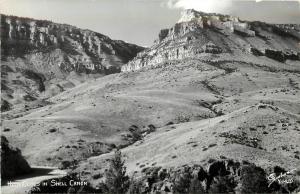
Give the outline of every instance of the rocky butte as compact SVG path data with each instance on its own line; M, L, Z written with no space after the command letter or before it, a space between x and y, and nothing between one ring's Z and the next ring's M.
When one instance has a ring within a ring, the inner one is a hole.
M145 50L127 64L121 67L123 72L140 70L143 67L151 67L174 60L181 60L187 58L197 58L204 59L211 55L224 56L228 55L235 56L243 54L261 56L265 56L281 62L288 60L299 60L300 56L299 51L300 25L287 25L269 24L261 22L253 22L243 21L236 17L225 15L199 12L191 9L182 12L182 15L178 22L171 29L163 29L159 34L159 38L151 48Z

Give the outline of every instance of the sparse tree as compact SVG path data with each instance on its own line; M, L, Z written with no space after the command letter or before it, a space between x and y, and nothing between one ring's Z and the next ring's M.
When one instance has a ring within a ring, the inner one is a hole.
M125 161L122 158L122 154L120 150L116 150L113 157L110 161L110 166L106 174L106 184L108 188L109 193L118 194L124 194L128 190L129 184L129 178L126 174L126 168L124 165Z

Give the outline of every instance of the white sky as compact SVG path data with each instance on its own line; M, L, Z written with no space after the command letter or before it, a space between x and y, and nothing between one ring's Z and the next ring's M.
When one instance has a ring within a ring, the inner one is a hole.
M243 19L254 20L259 20L274 23L300 23L300 7L299 1L288 1L282 0L272 1L268 0L257 2L254 0L249 1L245 0L0 0L0 12L4 14L35 18L36 19L46 19L54 22L71 24L81 28L85 28L93 30L109 36L114 39L119 39L145 46L151 45L158 35L160 29L170 27L179 19L181 10L185 8L192 8L203 11L224 13L236 15Z

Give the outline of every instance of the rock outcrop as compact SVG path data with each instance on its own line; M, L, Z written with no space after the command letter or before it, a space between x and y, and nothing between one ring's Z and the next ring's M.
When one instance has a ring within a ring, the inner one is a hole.
M84 81L90 77L94 78L103 75L119 72L122 65L123 65L136 56L136 54L144 48L118 40L113 40L106 36L89 30L84 30L70 25L53 23L49 21L1 15L1 82L2 99L1 108L4 111L10 110L14 106L7 106L24 102L24 96L32 96L25 99L38 99L50 97L75 85Z
M31 170L30 166L21 154L21 151L17 148L11 146L8 141L4 136L1 136L1 180L5 180L16 177L16 176L25 174L30 172Z
M138 70L143 67L152 67L165 62L176 60L181 60L185 58L200 58L217 54L221 55L223 54L238 55L239 53L252 54L263 56L282 62L289 60L300 60L300 49L298 43L300 39L300 25L276 25L259 22L253 22L243 21L236 17L218 14L209 14L192 10L184 10L181 18L175 26L169 29L163 29L159 34L159 38L152 47L143 51L133 60L122 67L122 72ZM283 56L277 56L278 54Z

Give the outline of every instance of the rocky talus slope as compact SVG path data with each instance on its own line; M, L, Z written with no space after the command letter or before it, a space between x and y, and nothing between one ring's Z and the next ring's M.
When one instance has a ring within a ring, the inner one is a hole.
M8 141L4 136L1 136L1 178L2 182L8 179L13 178L19 175L23 175L31 172L31 169L29 165L22 155L20 149L11 146Z
M12 109L12 105L28 102L27 108L34 106L45 105L43 101L33 105L30 102L37 100L45 99L85 81L103 75L119 72L122 65L126 63L144 48L123 41L113 40L106 36L89 30L80 29L71 25L59 24L48 21L2 15L1 16L1 88L2 94L1 111L6 111Z
M122 72L139 70L144 67L149 68L154 67L162 63L189 58L193 58L204 59L211 54L226 56L237 56L241 54L251 54L257 56L265 56L283 63L288 60L299 61L300 59L299 41L300 37L300 25L278 25L268 24L261 22L253 22L243 21L236 17L226 15L214 14L209 14L192 10L185 10L180 19L173 28L161 30L159 37L155 44L150 48L138 54L136 58L122 67Z

